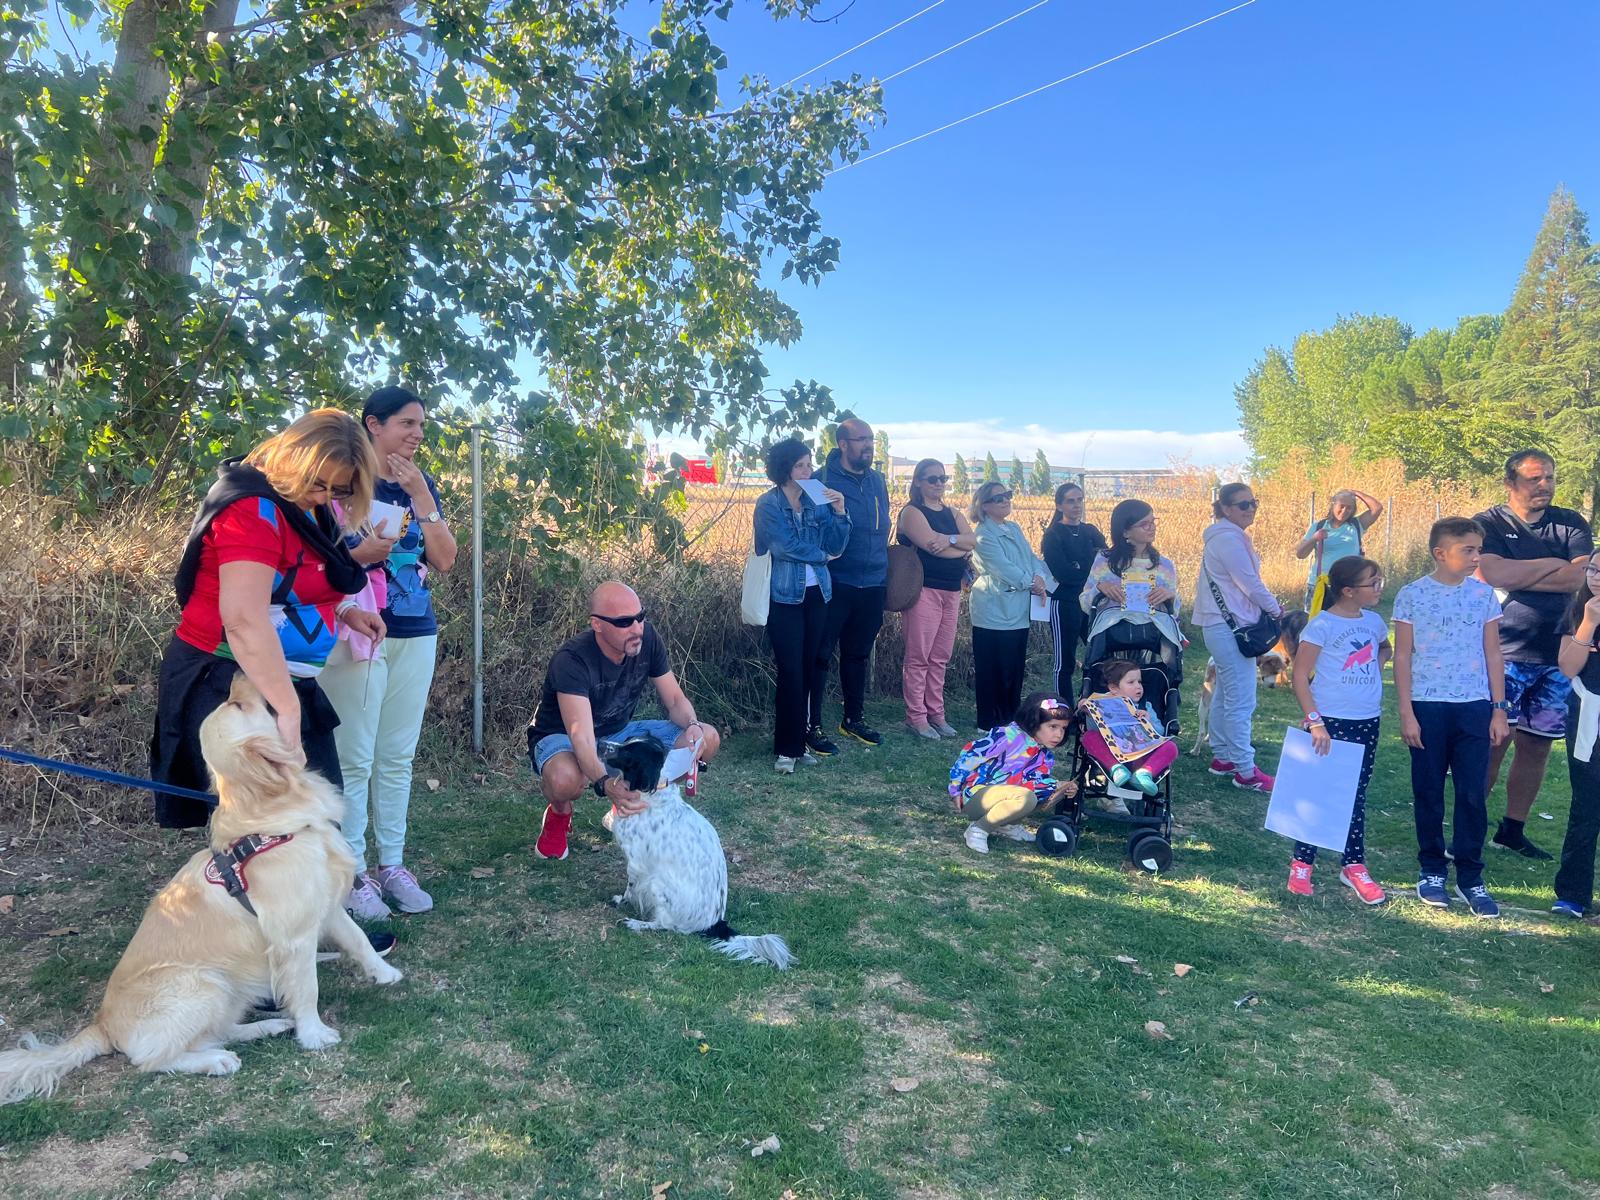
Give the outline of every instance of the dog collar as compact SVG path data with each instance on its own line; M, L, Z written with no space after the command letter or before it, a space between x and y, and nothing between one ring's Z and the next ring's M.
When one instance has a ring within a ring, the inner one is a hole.
M204 867L204 877L208 883L222 887L253 916L259 916L247 895L248 883L244 869L249 860L259 854L293 840L293 834L275 835L257 835L252 834L240 838L231 843L226 850L212 852L211 861Z

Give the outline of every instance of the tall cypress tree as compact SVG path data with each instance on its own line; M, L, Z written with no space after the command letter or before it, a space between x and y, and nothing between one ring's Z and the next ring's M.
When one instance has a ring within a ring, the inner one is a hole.
M955 494L966 495L971 491L971 481L968 466L963 457L959 453L955 456L953 488Z
M998 482L1000 478L999 470L993 455L990 451L986 455L983 478L984 483Z
M1017 494L1026 494L1027 477L1022 463L1019 457L1014 454L1012 461L1009 484L1010 489Z
M1042 496L1050 494L1053 486L1053 478L1050 465L1043 449L1037 449L1029 482L1031 494Z

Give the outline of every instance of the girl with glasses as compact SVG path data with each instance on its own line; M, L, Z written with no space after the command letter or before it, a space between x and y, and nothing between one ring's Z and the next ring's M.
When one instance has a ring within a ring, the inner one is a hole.
M962 580L977 539L964 515L943 502L949 480L943 463L935 458L917 462L909 488L909 501L896 518L897 543L915 548L923 569L923 587L915 604L903 613L905 648L902 679L908 726L916 736L932 740L959 735L946 719L944 689L947 668L954 649L962 591Z
M1070 701L1076 696L1077 649L1082 637L1083 615L1079 599L1097 556L1109 549L1104 534L1095 526L1084 521L1085 497L1083 488L1077 482L1067 482L1058 487L1055 494L1055 512L1043 535L1040 546L1041 555L1058 583L1051 595L1051 622L1057 694Z
M1018 711L1024 679L1032 597L1046 598L1057 584L1046 563L1036 554L1018 525L1010 520L1012 493L996 480L984 483L975 494L970 514L974 523L976 580L972 588L971 614L978 726L987 730L1004 724Z
M1243 656L1233 636L1233 626L1246 627L1258 621L1264 612L1282 617L1283 607L1265 585L1260 574L1261 559L1247 532L1257 517L1258 504L1248 483L1224 484L1213 503L1214 523L1204 530L1202 564L1192 616L1216 665L1216 689L1210 720L1210 735L1216 753L1209 767L1213 775L1230 778L1236 787L1262 793L1271 792L1274 779L1256 767L1251 731L1257 696L1258 673L1254 661Z

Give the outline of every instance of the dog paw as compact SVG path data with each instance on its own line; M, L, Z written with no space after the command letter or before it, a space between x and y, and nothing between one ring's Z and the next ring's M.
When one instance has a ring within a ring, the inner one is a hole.
M337 1030L319 1022L315 1025L304 1026L297 1028L297 1042L303 1049L315 1051L330 1047L341 1042L341 1036Z
M404 977L401 971L386 963L379 962L370 973L370 979L374 984L382 986L399 982Z
M241 1061L238 1055L226 1049L219 1049L214 1054L211 1061L204 1069L205 1074L215 1076L227 1076L238 1072L241 1066Z

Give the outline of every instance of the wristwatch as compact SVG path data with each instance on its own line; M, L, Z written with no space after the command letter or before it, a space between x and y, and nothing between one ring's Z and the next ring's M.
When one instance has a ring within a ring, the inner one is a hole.
M611 776L608 774L593 782L592 788L596 795L603 799L607 799L606 786Z
M1492 709L1506 713L1511 713L1513 706L1510 701L1506 700L1492 702Z
M949 545L953 547L958 546L958 539L959 535L955 534L947 534Z
M431 524L441 523L442 519L442 514L436 509L426 516L418 518L421 522Z
M1324 724L1324 720L1320 712L1313 711L1306 714L1305 719L1305 723L1308 727L1318 725Z

